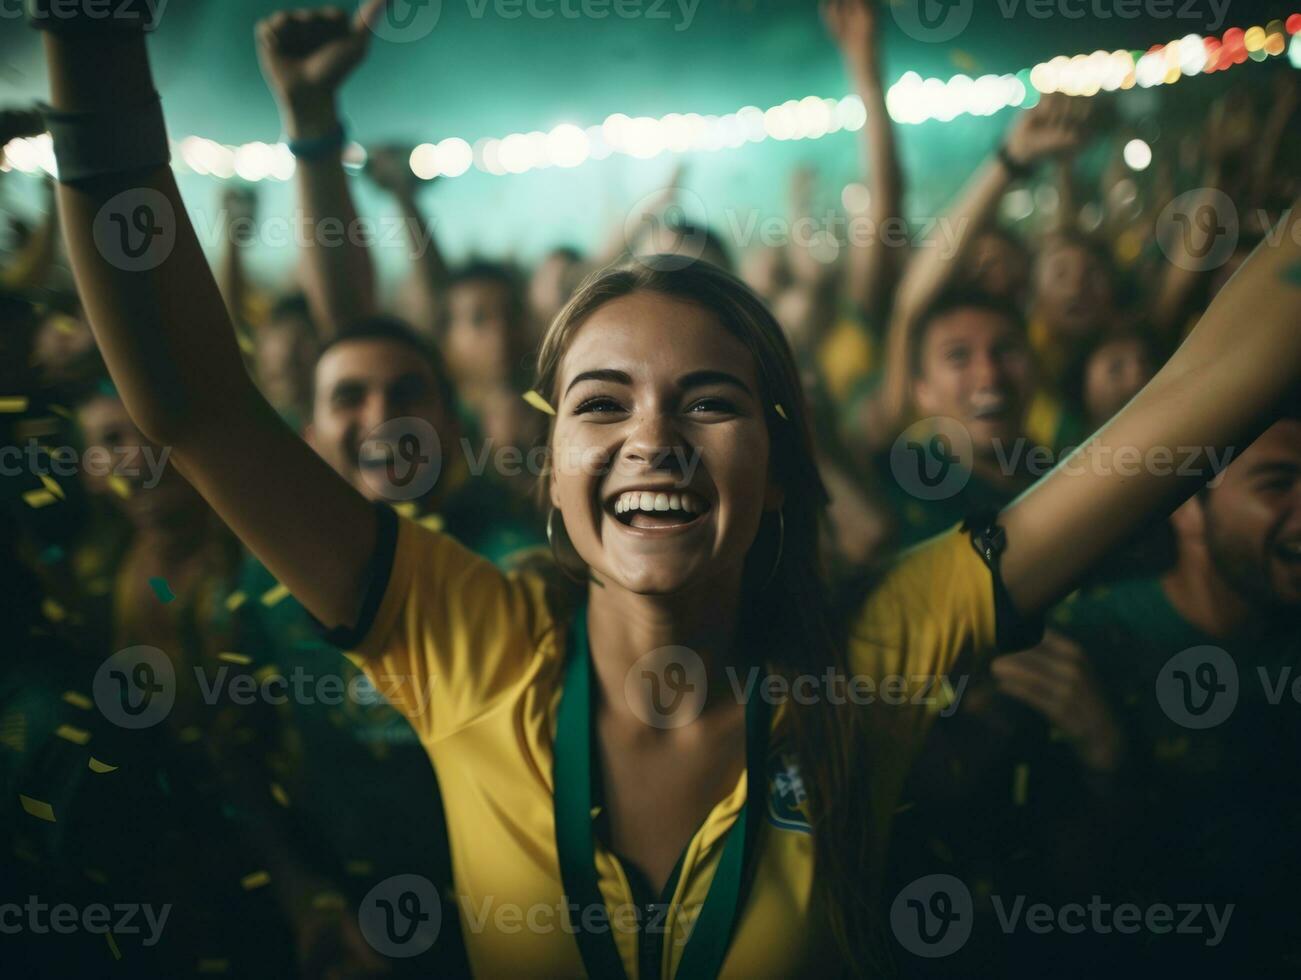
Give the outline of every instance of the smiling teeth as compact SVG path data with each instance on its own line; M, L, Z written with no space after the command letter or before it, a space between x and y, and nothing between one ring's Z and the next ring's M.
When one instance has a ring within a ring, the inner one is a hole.
M707 508L703 499L689 492L675 493L630 491L619 495L615 505L615 513L620 514L632 511L655 512L680 511L693 514L703 513Z

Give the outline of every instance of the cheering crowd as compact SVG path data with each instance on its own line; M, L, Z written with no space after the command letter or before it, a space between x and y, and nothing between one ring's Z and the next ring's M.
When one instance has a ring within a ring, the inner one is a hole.
M257 25L258 56L295 159L295 208L313 222L357 223L353 184L367 180L391 197L413 242L394 303L383 304L373 249L355 238L303 241L290 286L263 275L252 240L260 203L250 185L220 184L221 248L203 254L164 160L150 155L154 87L142 37L44 29L53 107L0 111L0 144L51 130L62 183L44 182L44 222L12 222L0 284L0 449L3 455L0 698L0 961L29 976L729 975L1074 976L1137 966L1247 977L1301 969L1291 934L1301 860L1301 693L1301 243L1298 79L1286 64L1247 65L1183 133L1171 122L1143 172L1125 165L1129 132L1093 99L1054 95L1002 117L1005 133L916 247L881 233L741 249L677 207L684 170L589 254L559 243L533 266L446 254L427 210L456 183L419 181L400 148L373 147L360 176L345 170L338 95L367 56L381 0L358 11L283 11ZM820 13L867 119L846 225L915 227L883 75L880 12L873 0L827 0ZM147 263L100 231L118 200L162 229L167 251ZM562 897L636 909L623 933L529 913ZM132 921L58 930L49 908L140 905ZM731 696L749 667L767 667L781 696ZM808 215L819 175L808 169L790 177L792 216ZM1199 98L1191 81L1163 97Z

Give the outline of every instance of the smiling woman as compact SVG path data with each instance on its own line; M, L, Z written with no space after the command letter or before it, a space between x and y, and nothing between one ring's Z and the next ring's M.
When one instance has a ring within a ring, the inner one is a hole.
M1224 447L1255 435L1301 372L1301 211L1242 268L1166 368L1085 447L999 515L981 515L906 554L878 587L837 618L826 602L817 537L826 504L795 359L771 312L742 282L706 263L661 256L590 279L561 312L542 343L535 389L555 408L548 436L552 460L544 485L556 555L584 584L580 609L560 610L536 573L505 573L448 537L371 503L290 432L249 382L228 317L168 168L161 114L141 37L48 36L58 154L81 157L58 192L70 256L96 337L129 411L145 437L170 446L179 469L248 545L386 691L395 676L430 699L397 700L439 773L471 960L478 975L737 977L873 970L879 892L890 825L905 777L934 716L927 697L892 696L866 707L815 687L865 677L874 691L933 685L959 662L1026 645L1029 621L1074 587L1091 567L1153 515L1169 510L1208 478L1092 465L1124 451L1146 459L1159 447ZM103 245L102 227L143 214L173 234L148 266ZM296 13L297 26L333 38L361 30L338 13ZM783 689L816 693L771 705L764 672ZM124 161L113 155L132 133L155 137Z

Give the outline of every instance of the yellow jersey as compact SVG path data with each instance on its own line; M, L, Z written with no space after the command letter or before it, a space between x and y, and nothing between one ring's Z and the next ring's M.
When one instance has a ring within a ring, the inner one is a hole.
M554 619L537 574L503 571L446 536L401 519L382 596L354 648L370 678L411 722L436 770L446 810L457 904L472 966L477 976L582 977L583 965L567 914L556 843L553 746L569 624ZM850 673L873 679L878 700L864 707L872 721L871 757L861 775L873 783L875 868L883 868L885 843L905 776L931 721L945 703L943 679L960 656L990 653L996 640L992 576L965 533L956 528L908 552L862 607L851 630ZM796 759L782 748L783 711L773 711L770 776L749 889L721 970L724 977L795 976L838 965L813 889L814 852ZM731 793L715 806L683 853L672 900L666 908L659 974L672 978L718 864L725 840L747 797L744 771ZM598 839L595 857L599 888L607 906L609 926L628 978L639 977L636 904L627 873ZM901 678L906 697L887 695L889 679Z

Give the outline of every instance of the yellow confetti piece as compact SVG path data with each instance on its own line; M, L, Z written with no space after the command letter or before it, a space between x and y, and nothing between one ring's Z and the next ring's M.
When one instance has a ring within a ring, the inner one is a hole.
M315 895L311 904L313 908L317 909L332 910L342 910L346 908L346 901L343 895L336 892L326 892Z
M23 501L35 510L56 502L56 498L48 489L42 489L28 491L22 495Z
M49 407L53 413L67 420L72 420L72 415L68 408L61 405L51 404Z
M190 725L183 728L179 733L178 737L181 742L187 744L191 744L199 740L202 736L202 731L197 725Z
M240 882L244 890L252 890L266 885L270 882L271 878L270 874L266 871L262 870L250 874L243 877Z
M237 342L240 349L244 354L251 356L255 355L255 346L252 340L243 332L237 331L236 336Z
M103 885L108 883L108 876L102 871L97 869L87 868L83 870L86 877L93 882Z
M119 960L122 958L120 950L112 933L107 931L104 934L111 952L115 960Z
M92 756L88 761L88 768L93 772L100 774L104 774L117 771L119 767L101 761Z
M64 334L74 334L77 330L77 321L69 316L60 314L51 318L55 329Z
M272 797L283 807L289 807L290 805L288 796L284 789L277 783L270 783L270 790Z
M57 419L50 416L45 416L37 418L22 420L15 425L15 431L20 440L29 440L57 433L60 427ZM53 457L53 452L49 446L41 444L39 448L47 455Z
M41 474L40 478L46 489L57 498L61 500L65 499L65 495L63 490L57 482L52 479L49 475Z
M41 801L19 794L19 800L24 810L30 815L49 822L56 822L53 809L49 803Z
M278 584L267 591L261 596L260 600L263 605L267 607L273 607L288 597L290 593L288 587L282 584Z
M783 406L779 403L775 403L774 406L776 412L781 418L785 420L789 420L787 416Z
M107 483L111 491L123 499L129 499L131 495L131 490L129 485L125 479L118 475L110 475L107 479Z
M66 618L67 614L61 605L52 598L48 597L42 601L41 610L46 619L52 622L59 622Z
M523 400L531 406L538 410L550 415L555 416L557 411L535 390L531 390L523 394Z
M365 876L371 874L373 870L373 866L371 862L367 860L354 859L346 862L345 867L345 872L350 875L359 876Z
M1015 806L1022 806L1026 804L1028 789L1029 765L1024 763L1020 763L1015 766L1013 777L1013 801Z
M85 710L89 710L93 707L93 703L90 698L78 692L69 690L64 692L61 699L66 703L78 708Z
M228 663L245 666L252 664L252 658L246 655L234 652L222 652L218 654L218 660Z
M86 731L67 724L62 724L56 729L54 734L58 737L78 745L85 745L90 739L90 733Z
M394 510L399 516L409 519L414 518L417 512L417 507L415 503L411 501L396 502L392 505Z
M228 972L229 968L229 961L224 959L205 959L197 962L196 971L203 974L220 974Z
M256 670L252 676L261 683L265 683L272 678L280 675L279 669L275 664L270 664Z
M247 600L247 595L241 590L236 590L229 595L225 601L225 607L228 611L233 612L241 607Z
M0 413L19 413L24 412L28 409L29 401L28 396L5 396L0 398Z
M438 514L431 514L419 520L420 526L433 531L442 531L445 526L445 521L442 515Z

